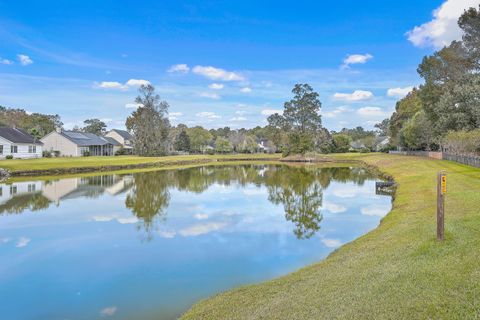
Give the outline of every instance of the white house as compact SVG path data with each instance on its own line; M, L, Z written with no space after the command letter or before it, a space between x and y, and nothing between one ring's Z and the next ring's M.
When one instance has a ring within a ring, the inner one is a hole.
M121 146L125 150L127 154L131 154L133 150L133 137L128 131L116 129L112 129L112 130L108 132L105 136L105 137L109 137L115 139Z
M15 158L38 158L42 157L42 142L38 140L21 129L4 127L0 127L0 159L5 159L8 155L12 155L14 159Z
M50 133L41 139L45 151L56 151L60 152L60 156L83 156L88 154L92 156L110 156L114 155L116 150L120 149L120 144L115 139L108 137L102 137L91 133L72 131L66 131L58 130Z

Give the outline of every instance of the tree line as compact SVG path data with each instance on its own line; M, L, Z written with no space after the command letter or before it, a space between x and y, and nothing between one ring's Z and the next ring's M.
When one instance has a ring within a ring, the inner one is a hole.
M391 118L385 120L388 125L388 132L391 138L391 145L413 150L445 150L460 153L480 153L480 147L480 45L480 7L467 9L459 18L458 24L463 32L462 40L455 41L430 55L424 57L417 70L424 83L410 92L407 96L397 102L395 110Z

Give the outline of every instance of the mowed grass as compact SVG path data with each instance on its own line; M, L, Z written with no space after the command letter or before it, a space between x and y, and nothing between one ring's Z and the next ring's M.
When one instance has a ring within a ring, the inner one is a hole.
M122 156L100 157L68 157L50 158L28 159L22 159L0 160L0 167L8 170L11 172L17 172L39 170L71 169L76 168L108 167L147 164L147 163L160 165L169 164L205 161L253 159L278 159L281 155L259 154L238 154L234 155L186 155L178 156L156 157Z
M267 282L238 288L199 302L183 315L183 319L480 319L480 170L451 162L412 157L374 154L356 154L352 155L331 155L337 159L362 160L396 179L398 187L392 211L382 221L378 228L356 240L343 246L322 261L280 278ZM436 175L439 170L446 170L448 191L446 202L446 239L443 243L436 240Z

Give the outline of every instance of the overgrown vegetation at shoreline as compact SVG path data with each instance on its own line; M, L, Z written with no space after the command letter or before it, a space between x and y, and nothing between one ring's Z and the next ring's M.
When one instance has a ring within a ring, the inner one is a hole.
M419 158L377 154L332 155L332 159L351 160L360 160L395 178L398 186L393 208L377 229L342 247L323 261L278 279L229 291L196 304L184 315L184 319L405 319L476 319L480 313L480 275L478 264L480 253L474 249L480 247L478 211L480 211L480 170L451 162ZM435 237L435 189L436 173L440 170L446 170L448 178L448 191L446 203L446 241L439 243Z

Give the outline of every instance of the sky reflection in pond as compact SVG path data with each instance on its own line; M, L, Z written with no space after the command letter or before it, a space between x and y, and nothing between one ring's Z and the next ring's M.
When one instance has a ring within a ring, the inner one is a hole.
M174 319L196 301L235 286L274 278L320 260L336 248L375 228L391 207L391 197L375 194L375 176L362 168L323 168L276 165L244 165L240 166L212 166L121 175L111 175L44 181L21 182L1 185L0 208L0 314L7 319L93 319L97 318L132 319Z

